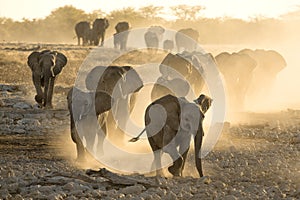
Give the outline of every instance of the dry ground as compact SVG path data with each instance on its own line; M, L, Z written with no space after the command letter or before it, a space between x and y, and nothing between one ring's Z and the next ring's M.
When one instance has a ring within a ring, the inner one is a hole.
M77 72L82 62L91 49L87 47L79 47L71 45L33 44L14 44L1 44L0 55L0 160L0 199L134 199L300 199L300 111L290 110L274 113L239 113L239 123L231 123L231 126L224 130L219 141L213 150L203 160L205 178L198 179L195 171L193 157L190 157L184 172L185 178L155 178L136 174L124 175L116 181L112 178L86 174L86 168L92 165L82 166L75 162L75 147L70 138L68 112L66 108L66 92L74 83ZM61 51L70 59L56 83L54 102L55 110L43 110L34 108L34 90L31 80L30 68L26 65L27 57L33 49L45 49L48 48ZM141 64L135 59L140 52L135 52L126 59L126 63ZM163 59L163 53L156 58L151 57L147 59L158 60ZM111 175L118 178L116 174ZM94 162L93 167L97 166ZM125 182L120 180L124 178Z

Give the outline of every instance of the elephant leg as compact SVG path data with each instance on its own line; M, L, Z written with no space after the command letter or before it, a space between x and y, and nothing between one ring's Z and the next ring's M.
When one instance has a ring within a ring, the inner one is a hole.
M73 141L76 145L77 154L77 158L76 161L81 162L85 161L85 149L81 140L79 137L75 124L72 114L71 112L70 114L70 119L71 137Z
M45 106L46 108L50 108L54 107L52 105L52 99L54 86L55 78L53 77L49 77L48 82L47 86L46 84L45 87L45 92L47 95L45 98Z
M202 163L201 160L201 151L202 141L203 133L202 124L198 125L200 126L198 131L194 139L194 141L195 147L194 145L195 153L195 161L196 167L200 177L203 177Z
M78 46L80 46L80 37L77 37L78 41Z
M162 152L161 150L157 150L153 152L154 154L154 158L151 168L151 170L155 170L156 176L164 176L162 168L161 160Z
M107 126L106 122L107 118L107 113L102 113L102 114L98 116L98 122L100 126L100 129L98 133L98 148L97 155L101 156L104 155L103 144L104 144L104 140L107 134Z
M101 42L100 46L103 46L104 44L104 39L105 33L103 31L101 34Z
M43 96L44 96L42 89L41 80L41 75L42 74L38 73L33 72L32 78L37 94L35 97L35 100L41 107L43 103L43 98L44 100Z
M183 176L183 172L186 160L189 149L189 147L182 155L183 161L182 168L181 166L180 176ZM180 153L181 152L181 148L179 148Z
M156 143L152 137L149 137L148 139L154 155L154 159L151 166L151 170L155 170L156 172L156 176L162 176L165 174L163 174L161 162L162 150L160 149L159 148Z
M114 48L118 48L119 41L119 37L117 33L116 32L113 36Z
M127 33L123 33L123 35L121 39L121 45L120 49L122 50L126 50L126 46L128 37L128 34Z
M163 137L163 151L166 153L168 153L173 161L173 166L172 164L169 168L168 166L168 171L174 176L180 176L181 169L183 164L183 158L180 154L177 149L177 145L175 141L176 131L172 130L167 124L163 129L164 132Z
M174 160L173 165L172 165L168 167L168 171L174 176L180 176L182 175L183 163L183 157L179 155L179 156L176 160L174 159L176 158L171 158ZM171 156L172 157L172 154L170 154Z

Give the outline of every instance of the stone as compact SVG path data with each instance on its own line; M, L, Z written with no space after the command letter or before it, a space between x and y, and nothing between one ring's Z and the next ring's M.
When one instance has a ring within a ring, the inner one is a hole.
M22 109L31 109L32 107L32 106L24 102L19 102L15 104L14 103L13 108Z
M142 185L138 185L137 183L137 185L126 187L120 190L120 192L126 195L129 194L138 194L143 193L141 192L145 190L145 187Z
M28 118L24 118L20 120L17 122L19 125L33 126L37 127L41 125L39 121L40 120Z

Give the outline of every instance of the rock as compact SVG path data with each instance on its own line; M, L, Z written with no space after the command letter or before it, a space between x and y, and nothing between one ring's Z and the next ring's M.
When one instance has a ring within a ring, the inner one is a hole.
M178 199L176 195L176 194L171 191L170 192L169 191L164 199L167 200L177 200Z
M25 113L24 116L24 118L34 119L38 119L40 121L46 119L46 114L44 113Z
M300 142L300 135L296 136L294 136L291 140L291 144L299 144Z
M22 119L17 122L19 125L32 126L37 127L41 125L39 121L40 120L28 118L24 118Z
M19 102L15 104L14 103L13 108L22 109L31 109L32 107L32 106L24 102Z
M0 84L0 91L4 91L13 92L17 90L19 88L17 86L9 85Z
M24 199L20 194L16 194L18 195L14 196L14 199L17 200L23 200Z
M120 192L126 195L129 194L138 194L142 193L143 190L145 190L145 187L142 185L137 184L137 185L126 187L122 189L120 189Z
M233 195L228 195L223 198L225 200L237 200L238 198Z
M56 119L63 120L68 119L69 115L69 112L58 112L54 114L54 116Z
M23 118L23 115L18 113L14 113L6 112L5 114L7 118L9 118L13 120L19 120Z
M211 177L205 176L202 177L197 181L205 184L210 184L212 182L210 178Z
M0 99L0 107L5 107L6 105L4 101Z
M12 129L12 132L19 134L23 134L27 132L26 131L24 128L20 127L16 127Z

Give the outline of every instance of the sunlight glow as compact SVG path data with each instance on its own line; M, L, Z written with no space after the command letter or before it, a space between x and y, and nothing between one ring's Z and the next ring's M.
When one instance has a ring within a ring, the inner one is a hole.
M225 0L227 1L219 0L189 0L191 1L181 0L166 1L156 0L146 0L142 1L138 0L134 0L126 1L126 5L123 0L111 0L110 3L103 4L104 1L92 0L63 0L65 1L57 0L46 1L32 0L0 0L0 17L7 17L16 20L40 18L43 18L50 14L53 9L67 5L71 5L88 13L100 9L107 13L111 12L112 10L121 9L127 7L133 7L137 9L141 7L151 5L164 7L164 12L163 16L168 19L175 19L171 12L170 7L183 4L190 5L200 5L205 7L205 9L201 11L200 16L208 17L212 18L224 16L245 19L247 19L259 16L273 17L277 17L296 8L300 4L300 0L275 0Z

